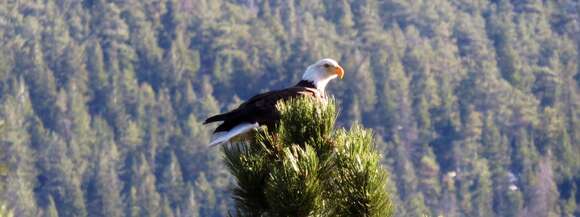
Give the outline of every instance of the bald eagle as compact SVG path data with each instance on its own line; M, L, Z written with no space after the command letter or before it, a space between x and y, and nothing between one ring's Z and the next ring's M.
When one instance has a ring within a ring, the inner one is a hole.
M312 65L308 66L301 79L296 85L285 89L272 91L256 95L252 97L237 108L228 112L210 117L204 121L204 124L221 121L223 122L215 129L209 146L213 146L227 142L233 138L246 133L261 126L266 126L270 129L276 125L280 119L280 115L276 108L276 103L281 100L285 100L300 96L318 98L322 100L326 100L325 89L327 84L332 80L338 77L342 79L344 75L344 69L333 59L326 58L318 61Z

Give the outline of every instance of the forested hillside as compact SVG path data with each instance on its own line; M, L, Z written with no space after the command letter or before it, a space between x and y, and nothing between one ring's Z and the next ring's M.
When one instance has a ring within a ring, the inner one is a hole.
M205 148L213 126L200 125L206 117L231 108L259 92L289 86L297 82L306 66L323 57L335 58L346 69L345 79L331 82L328 92L335 96L341 108L338 124L347 127L356 122L373 129L390 175L390 185L398 216L526 216L531 217L580 216L580 68L580 2L573 0L308 0L0 0L0 173L0 202L21 217L38 216L227 216L233 206L230 198L233 181L224 166L220 148Z

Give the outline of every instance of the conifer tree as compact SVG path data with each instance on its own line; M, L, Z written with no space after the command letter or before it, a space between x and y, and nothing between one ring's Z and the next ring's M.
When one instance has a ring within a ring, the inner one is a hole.
M232 181L219 162L221 151L201 148L209 140L210 126L202 125L202 118L233 107L256 92L280 88L300 79L300 73L312 59L323 56L336 57L348 73L345 81L331 85L330 91L339 96L342 113L338 121L343 125L360 122L376 131L377 147L386 157L383 163L390 169L389 194L397 206L396 216L580 216L578 184L580 177L580 99L578 0L540 1L495 0L491 1L442 0L421 1L381 0L186 0L97 0L69 1L12 0L0 2L0 118L4 125L0 132L0 216L173 216L177 217L226 216L234 203L226 189Z
M118 154L116 145L108 140L100 141L103 147L98 154L98 160L95 171L95 189L102 189L95 192L94 201L90 201L89 204L92 205L90 213L96 216L101 216L118 217L123 216L123 200L121 194L122 184L116 169L118 160ZM99 138L107 138L101 133L97 133L100 134Z
M436 210L439 200L441 193L441 187L438 175L440 171L438 164L437 164L435 155L433 151L430 146L423 145L427 152L422 156L421 156L419 164L417 173L418 179L418 190L422 192L425 199L425 205L429 206L432 210Z
M167 196L164 198L170 207L176 207L179 201L182 201L185 197L187 192L185 188L186 187L183 178L180 166L175 153L171 152L167 160L166 167L162 171L160 175L160 180L158 186L159 191Z
M13 217L13 213L5 204L1 203L0 206L0 217ZM0 176L2 176L2 177L6 175L6 166L2 164L0 164ZM2 138L1 136L3 135L4 123L1 119L0 122L0 138ZM0 192L3 192L5 189L5 183L1 182L0 183Z
M33 111L28 92L28 89L23 80L15 82L14 87L15 93L6 96L0 107L0 117L2 117L4 124L4 128L0 137L1 151L0 162L6 166L7 174L2 180L5 189L1 192L4 199L6 199L7 207L12 210L15 216L35 216L38 212L38 208L34 196L33 188L36 184L36 179L37 171L32 160L33 152L31 148L30 136L26 130L29 125L27 120L33 116Z
M0 205L0 217L13 217L14 215L12 211L8 209L6 205Z
M327 103L321 103L311 99L294 99L277 105L282 118L276 129L258 130L253 140L246 143L239 143L224 147L226 164L238 182L233 191L237 214L241 216L393 216L393 206L386 189L387 174L380 165L381 157L374 147L372 133L368 130L356 126L350 129L333 129L336 118L336 107L333 100Z
M151 168L148 163L144 155L140 155L136 160L133 170L132 185L133 190L132 188L131 197L135 200L130 204L135 206L139 212L137 213L132 212L133 215L140 216L160 216L161 210L161 197L155 187L155 176L151 172ZM133 198L133 192L136 196Z
M195 193L193 190L193 186L189 185L186 192L187 194L187 198L182 201L183 203L181 207L177 211L179 212L175 215L178 217L195 217L199 216L199 204L196 200L195 197Z
M49 196L48 201L48 205L43 214L44 214L44 217L57 217L59 216L58 211L56 207L55 201L54 200L52 196Z
M174 217L174 214L170 206L170 203L167 198L164 197L161 202L161 206L160 215L162 217Z

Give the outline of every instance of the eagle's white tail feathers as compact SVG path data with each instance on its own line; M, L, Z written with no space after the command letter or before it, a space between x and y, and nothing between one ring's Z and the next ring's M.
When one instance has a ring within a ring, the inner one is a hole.
M224 143L228 141L234 137L247 132L251 130L259 127L259 123L241 123L228 131L215 133L213 136L211 141L208 146L211 147Z

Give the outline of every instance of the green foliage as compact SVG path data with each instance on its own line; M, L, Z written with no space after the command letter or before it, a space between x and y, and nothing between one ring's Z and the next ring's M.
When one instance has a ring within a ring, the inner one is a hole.
M0 2L0 121L0 186L0 198L15 216L59 215L64 216L141 216L146 214L172 216L227 216L237 202L231 199L233 182L244 174L247 182L267 182L270 173L257 170L239 171L236 178L229 176L218 149L205 149L212 127L201 124L205 117L230 109L259 92L285 87L296 83L307 65L322 57L336 58L346 71L345 79L330 83L326 94L335 95L338 115L333 113L321 129L287 128L288 138L301 136L296 143L302 151L292 151L291 145L277 147L285 138L262 138L263 144L242 149L244 153L259 153L282 156L286 147L297 157L310 145L316 154L319 168L327 166L336 155L323 155L336 152L338 131L333 130L334 125L348 128L357 124L373 130L378 152L385 157L381 164L390 171L390 190L397 216L543 216L547 213L563 216L580 216L580 209L577 205L580 164L580 98L578 0L543 1L389 0L314 0L310 1L248 0L120 0L53 1L13 0ZM247 155L247 165L271 165L260 155ZM264 193L256 193L264 202L246 205L257 210L268 209ZM263 192L264 188L248 189L245 194Z
M332 205L331 216L392 216L394 206L387 192L386 187L387 174L380 164L382 156L376 151L371 132L359 126L356 126L347 131L343 129L335 133L335 142L337 146L335 155L332 160L334 165L330 177L329 185L340 187L332 188L329 192L335 204Z
M263 152L264 147L258 145L248 146L240 144L236 144L229 147L224 146L224 149L226 164L232 174L236 179L237 186L233 191L233 196L236 203L238 214L241 216L255 216L264 212L269 208L266 201L264 189L269 172L269 165L270 161L267 157L267 153Z
M6 205L2 204L1 206L0 204L0 217L12 217L14 216L13 212L9 209L8 209Z
M375 149L372 135L369 131L357 126L349 130L334 130L336 115L336 105L333 99L328 102L319 102L310 98L297 98L276 105L281 114L281 120L276 129L259 130L256 134L255 139L247 143L239 143L224 147L226 164L238 182L233 192L238 215L243 216L265 215L270 216L391 216L393 212L393 205L386 190L387 176L381 165L381 156Z
M7 169L6 165L2 164L0 164L0 176L2 176L3 177L7 175ZM2 138L3 134L4 125L4 121L0 120L0 138ZM4 183L0 184L0 190L3 191L4 187Z
M324 203L323 200L323 180L320 180L319 161L315 151L309 146L305 146L305 150L299 146L284 147L280 157L280 163L271 168L267 181L265 191L266 200L270 206L270 210L266 212L273 216L316 216L321 214Z
M277 141L270 141L274 144L295 144L303 146L307 144L313 147L319 155L323 155L333 148L329 138L333 132L337 113L334 99L329 99L328 102L314 102L311 100L295 99L291 99L286 103L281 103L277 104L277 110L281 113L280 126L273 132ZM328 105L318 105L326 103Z

